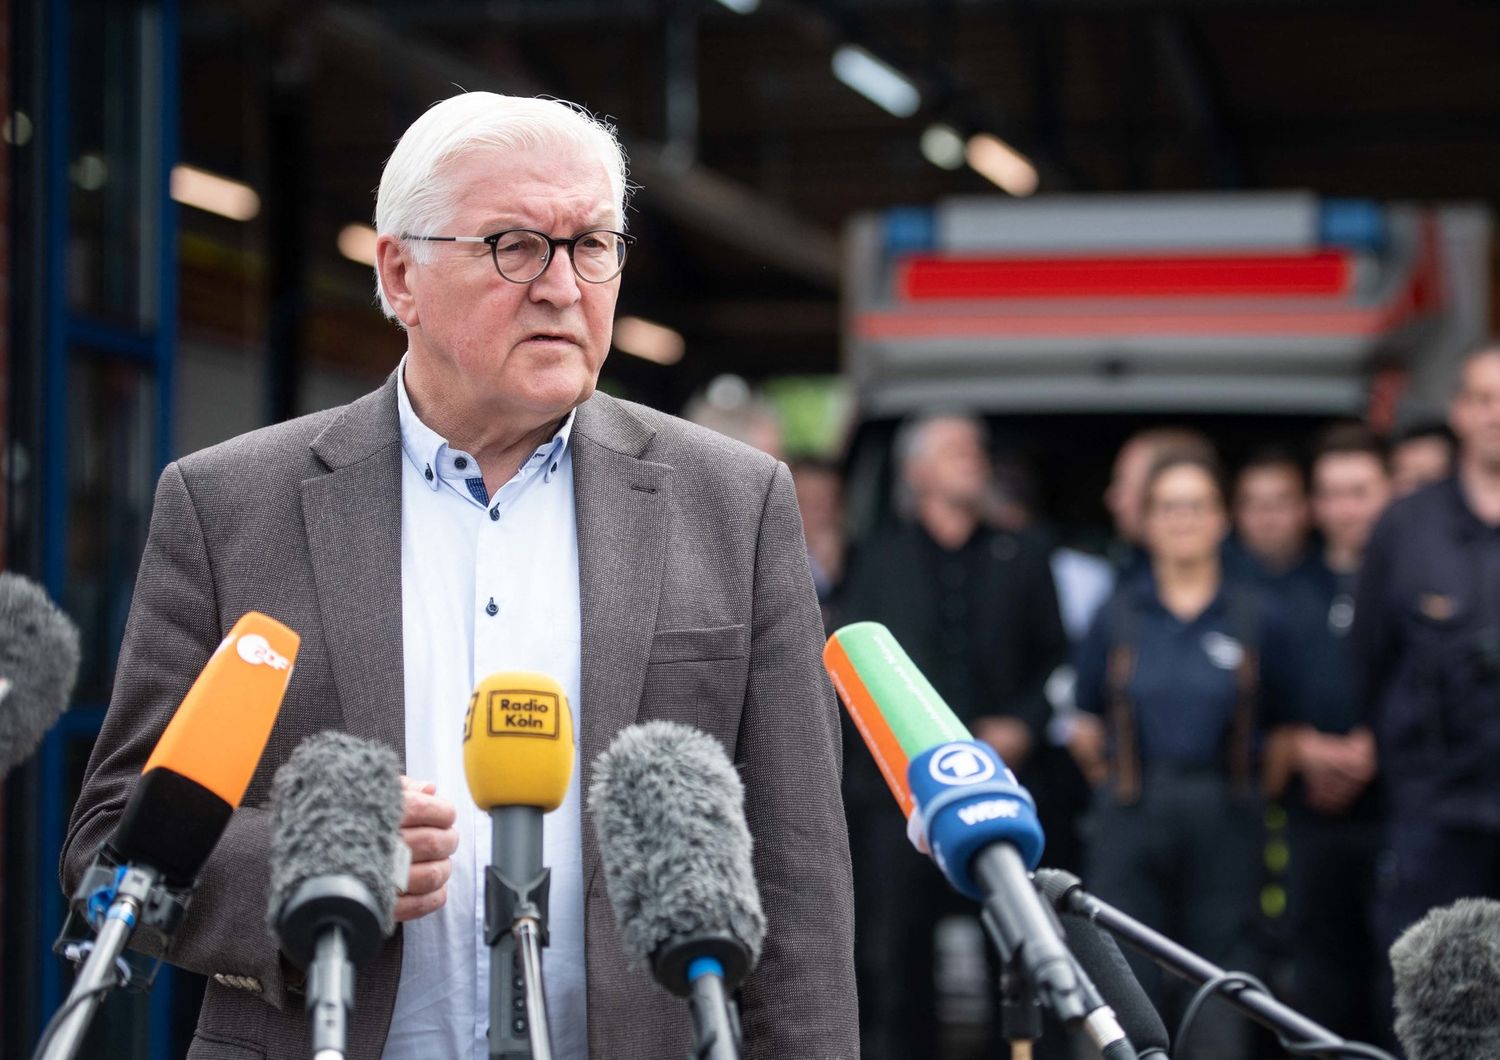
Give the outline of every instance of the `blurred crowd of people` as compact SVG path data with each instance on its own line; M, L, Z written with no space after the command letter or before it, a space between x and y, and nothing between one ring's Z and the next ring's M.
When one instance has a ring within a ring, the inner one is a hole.
M1465 360L1448 423L1381 440L1359 422L1332 423L1308 446L1258 451L1226 477L1211 439L1193 429L1165 426L1139 432L1116 454L1105 503L1115 527L1106 556L1056 546L1025 492L994 462L982 418L944 412L906 421L894 439L895 518L853 547L846 544L836 465L793 463L811 563L829 627L866 619L885 623L976 737L994 746L1037 799L1047 837L1046 863L1080 871L1091 891L1219 964L1270 978L1293 1005L1342 1034L1393 1049L1386 951L1399 932L1430 908L1468 894L1500 897L1500 553L1500 348L1486 348ZM845 795L856 881L857 951L865 1057L929 1056L938 1035L934 982L934 924L966 907L910 849L895 804L851 727L845 753ZM1211 1004L1193 1030L1194 1056L1239 1060L1260 1055L1248 1023ZM1147 961L1131 962L1170 1027L1189 998ZM1275 820L1289 857L1268 859L1267 820ZM1284 909L1263 900L1271 876L1284 890ZM1069 1056L1055 1044L1037 1055Z

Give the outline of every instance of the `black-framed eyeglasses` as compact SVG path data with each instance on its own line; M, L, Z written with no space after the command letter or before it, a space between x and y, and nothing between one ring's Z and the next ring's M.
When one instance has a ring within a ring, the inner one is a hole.
M497 271L505 280L520 284L527 284L539 278L549 266L556 248L565 247L575 274L583 281L595 284L605 283L619 275L623 268L629 250L636 242L634 237L608 229L591 230L569 238L554 238L536 230L510 229L486 236L430 236L402 235L404 239L422 241L488 244Z

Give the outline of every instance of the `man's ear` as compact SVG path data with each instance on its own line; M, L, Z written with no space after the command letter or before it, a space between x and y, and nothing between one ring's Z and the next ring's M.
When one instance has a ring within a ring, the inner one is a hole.
M376 264L382 289L386 299L403 325L409 329L420 323L415 295L409 282L409 273L413 265L410 254L410 248L402 241L387 233L378 237L376 248Z

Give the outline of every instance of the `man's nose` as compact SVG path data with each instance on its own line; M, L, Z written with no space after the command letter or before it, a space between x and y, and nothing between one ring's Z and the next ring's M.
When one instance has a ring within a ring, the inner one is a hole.
M581 283L574 270L567 248L557 247L543 272L528 285L531 300L546 301L559 306L571 305L581 297Z

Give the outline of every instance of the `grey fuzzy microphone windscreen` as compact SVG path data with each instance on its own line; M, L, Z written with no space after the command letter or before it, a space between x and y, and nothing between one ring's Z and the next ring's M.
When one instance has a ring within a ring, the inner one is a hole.
M590 791L592 819L598 836L607 889L620 927L624 950L634 963L645 963L661 948L702 934L732 935L746 946L753 968L765 934L765 922L751 861L752 842L744 815L742 782L717 740L698 730L675 722L655 721L623 729L596 762Z
M269 921L273 929L287 898L306 880L322 876L349 876L362 883L376 900L381 931L388 936L394 929L395 885L393 875L404 803L398 759L390 748L338 732L323 732L303 741L275 774L270 795L271 822Z
M80 660L79 634L73 622L49 599L42 587L14 573L0 573L0 779L28 758L66 708L73 691Z
M1492 1060L1500 1055L1500 903L1489 899L1463 899L1451 905L1435 909L1411 927L1391 946L1390 957L1394 976L1395 1032L1409 1060Z

